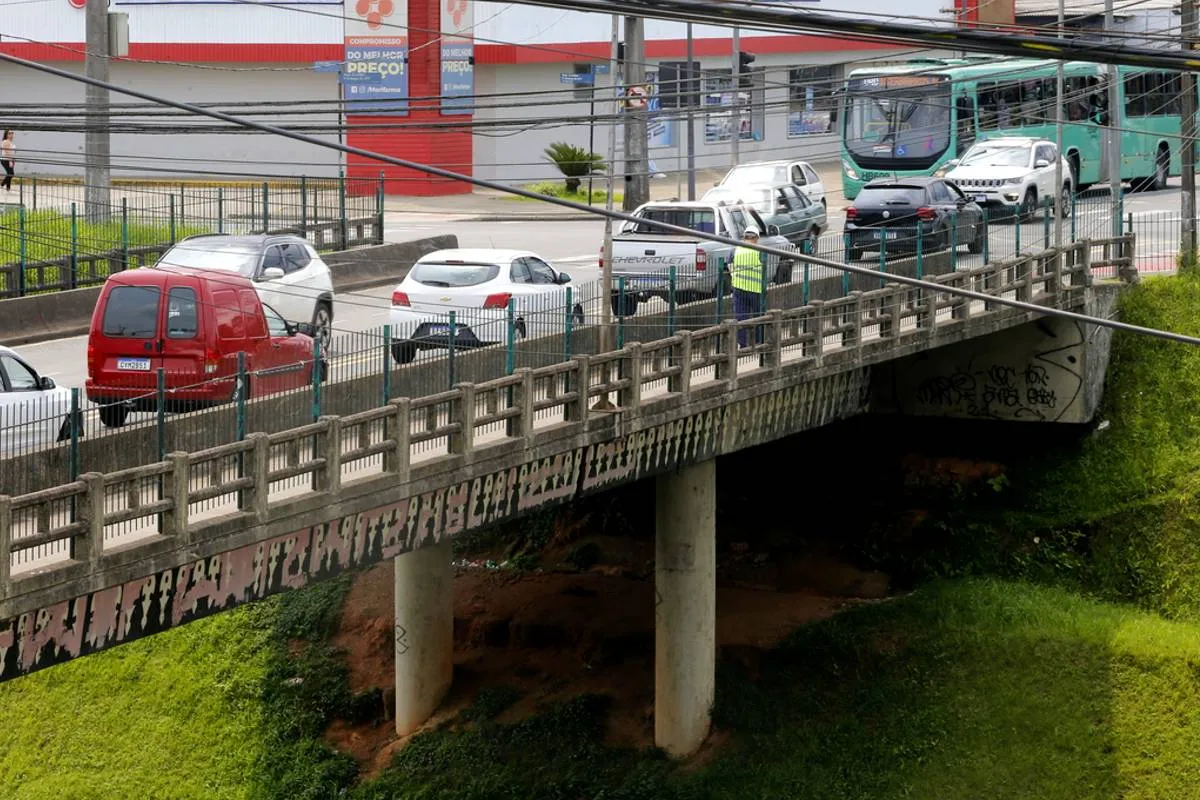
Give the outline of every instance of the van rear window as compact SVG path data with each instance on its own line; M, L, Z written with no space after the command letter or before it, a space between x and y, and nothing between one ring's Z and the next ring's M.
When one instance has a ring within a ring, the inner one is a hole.
M157 287L145 286L117 286L109 293L102 324L102 334L109 337L152 338L157 334L161 290Z
M169 290L168 297L167 332L168 338L184 339L193 338L198 334L197 296L194 289L187 287L174 287Z

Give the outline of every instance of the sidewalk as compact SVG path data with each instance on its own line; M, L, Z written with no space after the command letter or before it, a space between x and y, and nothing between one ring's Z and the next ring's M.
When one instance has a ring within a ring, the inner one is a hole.
M548 203L543 203L488 189L477 189L469 194L431 197L387 196L384 204L385 212L427 215L431 218L449 217L456 221L541 221L545 220L582 221L597 219L597 216ZM650 198L654 201L665 201L686 197L687 189L686 177L667 172L665 178L652 178L650 184ZM841 207L841 168L839 162L827 162L813 165L824 183L829 204L833 207ZM698 198L724 176L726 169L706 169L696 171L696 193Z

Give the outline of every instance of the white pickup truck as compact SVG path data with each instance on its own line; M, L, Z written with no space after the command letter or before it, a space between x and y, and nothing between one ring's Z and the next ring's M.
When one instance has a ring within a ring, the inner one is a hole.
M670 273L674 266L676 303L685 303L729 289L729 268L733 254L733 246L678 234L647 224L626 222L613 239L612 273L615 287L623 277L625 291L623 304L615 288L612 300L614 312L622 316L635 314L638 302L654 297L668 298L670 291ZM776 226L767 226L754 209L744 205L728 205L718 202L686 202L672 201L643 204L632 213L638 217L740 240L747 226L752 225L760 231L760 244L793 250ZM767 281L778 283L790 282L793 264L791 260L767 255Z

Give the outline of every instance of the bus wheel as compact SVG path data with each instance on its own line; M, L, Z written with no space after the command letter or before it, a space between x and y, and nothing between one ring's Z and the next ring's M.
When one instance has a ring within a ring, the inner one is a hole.
M1164 146L1160 146L1156 154L1154 175L1150 184L1147 189L1151 191L1164 190L1167 186L1169 175L1169 150Z

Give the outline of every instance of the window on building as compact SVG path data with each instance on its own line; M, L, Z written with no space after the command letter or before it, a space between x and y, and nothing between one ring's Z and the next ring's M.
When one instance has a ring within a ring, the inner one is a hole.
M659 95L662 109L675 109L699 106L699 90L700 62L692 62L691 80L689 80L688 62L684 61L659 62L658 69Z
M704 70L702 83L705 114L705 141L709 143L730 141L736 130L742 141L762 141L765 137L765 105L764 101L765 73L760 67L740 74L742 85L735 90L731 68Z
M842 64L825 66L795 67L789 69L788 137L796 137L833 132L837 120L837 99L843 72Z

